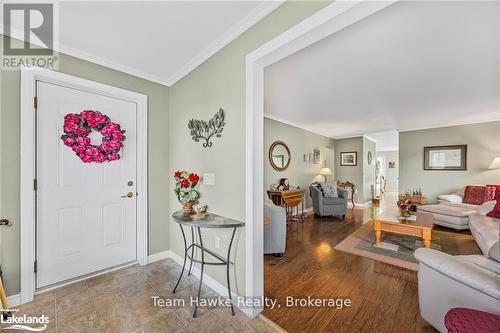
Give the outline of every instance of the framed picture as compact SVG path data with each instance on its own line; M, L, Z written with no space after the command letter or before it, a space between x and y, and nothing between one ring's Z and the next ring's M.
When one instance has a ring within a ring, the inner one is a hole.
M394 161L389 161L388 163L388 167L391 168L395 168L396 166L396 162Z
M424 147L424 170L451 170L460 171L467 170L467 145L450 145L446 146L438 146Z
M356 166L357 164L357 152L341 152L340 155L340 165L343 166Z
M318 148L314 148L313 151L313 163L315 164L319 164L320 162L320 149Z

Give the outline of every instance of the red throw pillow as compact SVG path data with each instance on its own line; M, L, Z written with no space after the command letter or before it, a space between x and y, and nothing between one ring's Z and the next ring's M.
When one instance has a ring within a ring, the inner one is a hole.
M492 186L475 185L471 185L465 187L463 203L478 205L480 205L485 202L495 200L496 188Z
M497 188L496 189L495 200L500 200L500 185L496 184L488 184L485 186L489 186Z
M497 200L496 204L493 210L487 214L487 216L500 219L500 200Z

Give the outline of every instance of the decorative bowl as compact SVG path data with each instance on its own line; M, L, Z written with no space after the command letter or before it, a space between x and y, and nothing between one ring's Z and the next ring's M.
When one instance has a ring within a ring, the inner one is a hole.
M196 204L198 205L193 205L193 209L196 214L201 214L206 212L208 207L206 204Z

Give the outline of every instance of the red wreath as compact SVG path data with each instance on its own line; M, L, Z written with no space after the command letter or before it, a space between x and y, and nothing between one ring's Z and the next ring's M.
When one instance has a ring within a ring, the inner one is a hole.
M99 163L108 162L120 159L119 151L123 145L125 131L121 129L119 124L110 121L109 117L97 111L89 110L84 110L78 114L70 113L64 116L64 125L63 129L65 134L60 137L66 146L70 147L84 163L89 163L94 162ZM102 136L102 141L100 145L92 145L89 135L94 130L99 132Z

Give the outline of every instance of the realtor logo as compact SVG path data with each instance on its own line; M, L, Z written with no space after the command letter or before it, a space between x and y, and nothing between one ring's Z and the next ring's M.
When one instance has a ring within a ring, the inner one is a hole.
M1 69L17 69L22 66L33 66L57 69L58 61L58 56L54 55L54 51L57 34L56 15L56 9L57 3L28 3L9 2L3 3L2 14L4 28L3 33L3 51L1 65Z

